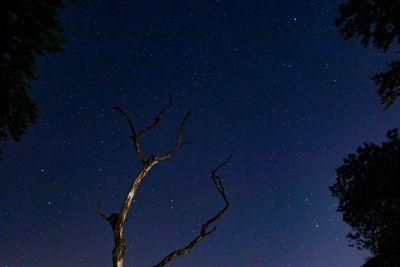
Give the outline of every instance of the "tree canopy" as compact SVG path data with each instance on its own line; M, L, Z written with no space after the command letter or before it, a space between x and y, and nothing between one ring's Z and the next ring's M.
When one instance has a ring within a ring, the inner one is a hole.
M344 221L352 227L353 231L347 235L359 249L366 249L371 251L373 257L368 260L364 266L392 266L390 267L400 266L400 245L398 241L400 233L400 140L397 129L387 132L388 141L383 142L381 146L370 143L366 143L357 149L356 153L349 154L344 160L343 165L336 169L337 177L336 183L330 189L333 195L339 198L339 204L338 211L342 213Z
M0 140L10 137L16 141L19 141L21 136L27 128L33 124L37 119L37 108L27 93L30 81L38 78L36 74L37 55L43 55L47 53L54 53L62 50L62 45L65 41L62 35L63 28L57 18L57 9L63 6L63 0L39 0L35 1L25 0L13 1L15 0L5 0L0 2L0 112Z
M365 1L355 0L351 0L339 6L340 15L336 18L335 23L340 29L344 39L361 38L361 43L366 47L372 42L375 47L385 52L392 46L400 43L400 1L376 0ZM376 74L373 78L378 87L378 93L381 98L382 105L386 108L390 106L400 94L400 60L398 59L388 64L389 68L388 71Z

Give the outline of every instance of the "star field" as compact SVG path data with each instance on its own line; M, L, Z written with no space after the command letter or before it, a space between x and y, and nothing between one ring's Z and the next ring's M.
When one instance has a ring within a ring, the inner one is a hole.
M98 200L107 214L118 210L130 184L140 165L130 139L128 126L120 115L112 111L113 106L123 107L129 114L138 129L148 125L172 95L174 104L155 130L143 138L143 149L147 155L163 153L173 146L179 123L188 107L193 113L186 126L186 134L193 144L185 146L170 158L156 166L143 182L128 214L126 229L127 252L125 261L127 266L151 266L171 251L184 245L198 233L200 225L223 206L209 178L209 171L232 153L234 161L220 172L232 207L217 224L217 230L194 248L192 252L173 261L169 266L190 267L337 267L360 266L368 254L349 247L345 236L349 229L336 211L337 203L327 188L335 181L335 170L344 157L364 141L378 142L384 138L386 130L396 127L399 110L396 104L386 111L382 111L371 76L380 71L387 59L374 49L364 49L355 41L343 41L333 23L339 1L157 1L98 1L68 3L60 13L68 41L64 52L39 58L39 81L32 82L30 94L38 106L40 121L28 130L20 143L4 143L0 175L0 266L17 267L103 267L110 266L113 238L109 225L97 215Z

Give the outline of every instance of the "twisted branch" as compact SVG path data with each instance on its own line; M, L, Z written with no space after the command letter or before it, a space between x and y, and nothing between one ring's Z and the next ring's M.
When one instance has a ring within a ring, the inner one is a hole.
M211 172L211 178L219 193L224 200L225 206L214 216L208 220L201 226L200 233L189 243L184 247L173 251L166 256L158 263L151 267L160 267L164 266L168 263L174 259L191 251L193 247L197 245L200 242L207 236L211 234L216 230L216 226L209 230L210 225L212 224L222 217L223 214L229 209L230 205L227 197L220 177L216 175L217 171L221 168L227 164L231 162L231 156L226 160L224 161L213 170Z

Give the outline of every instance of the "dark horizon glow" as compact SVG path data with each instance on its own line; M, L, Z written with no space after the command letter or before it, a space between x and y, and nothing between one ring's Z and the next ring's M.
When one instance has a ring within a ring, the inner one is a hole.
M130 140L127 124L111 107L118 106L127 110L138 128L147 125L167 102L169 94L173 96L174 105L157 129L143 139L146 154L161 153L173 145L178 125L186 109L190 107L193 113L186 127L187 135L193 144L184 147L170 159L157 165L144 181L128 214L126 266L152 266L171 251L184 245L198 233L200 224L224 206L209 178L209 171L232 153L234 162L220 172L232 207L216 225L218 229L190 253L172 262L171 267L359 267L369 254L350 247L345 236L349 229L336 211L337 203L327 188L335 181L335 169L346 155L364 142L382 142L387 130L398 126L399 111L397 103L383 112L371 76L381 70L387 59L374 49L364 49L356 41L343 41L333 23L339 1L267 1L263 4L249 1L193 1L80 1L66 6L59 15L65 25L68 42L63 53L42 57L39 66L39 80L32 83L30 93L38 106L40 121L27 131L20 144L2 143L3 160L0 164L0 267L111 267L112 234L109 225L97 215L97 202L102 201L105 213L115 212L119 208L139 165Z

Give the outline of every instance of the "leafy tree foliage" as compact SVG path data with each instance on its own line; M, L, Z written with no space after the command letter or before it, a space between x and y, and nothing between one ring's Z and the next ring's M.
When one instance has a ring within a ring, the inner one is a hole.
M38 78L36 75L36 56L61 51L64 40L61 34L63 29L56 17L57 9L62 6L62 0L2 0L0 3L0 140L12 137L15 141L19 141L21 136L27 128L33 124L37 119L37 109L31 98L27 95L27 91L30 81Z
M400 1L394 0L347 0L349 1L339 6L340 15L336 18L335 23L340 29L344 39L349 39L360 36L362 44L366 47L371 41L375 47L385 52L387 52L391 45L400 43ZM373 78L378 87L378 92L381 98L382 105L386 108L390 106L400 94L400 60L395 60L389 64L389 70L382 73L376 74Z
M389 140L385 142L380 146L372 143L366 143L357 149L356 153L350 154L344 159L344 163L336 170L337 174L337 179L335 184L329 188L333 195L339 198L339 204L338 211L342 213L344 221L350 225L354 230L347 235L359 249L366 249L371 251L374 256L365 263L364 267L369 267L378 266L383 267L388 266L393 267L400 266L400 245L398 241L400 234L400 142L397 129L388 132L387 136Z
M392 260L392 261L386 259L386 257L378 256L372 256L374 257L369 257L365 263L360 267L396 267L400 266L398 263L398 260L397 262Z

